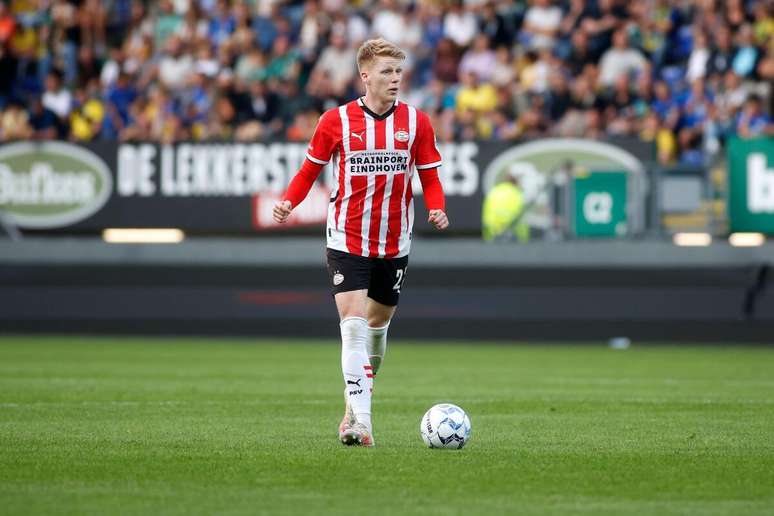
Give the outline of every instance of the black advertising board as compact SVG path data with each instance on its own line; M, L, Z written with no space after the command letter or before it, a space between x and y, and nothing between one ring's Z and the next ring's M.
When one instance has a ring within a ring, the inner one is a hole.
M246 234L292 230L315 234L325 224L332 172L330 164L303 204L294 211L291 225L277 227L271 220L271 207L282 194L303 160L306 147L303 143L287 142L253 143L182 143L171 145L108 142L79 145L63 142L17 142L0 146L0 208L6 219L23 230L81 234L96 233L105 228L129 228L175 227L192 234ZM545 161L555 154L551 145L588 150L590 144L598 146L598 155L611 154L617 166L636 168L649 158L649 147L636 141L627 141L613 145L585 140L564 140L552 139L519 144L511 142L464 142L438 144L444 160L441 176L447 198L447 209L454 232L475 233L479 231L482 201L485 192L506 173L528 173L525 190L535 186L555 166ZM421 186L416 176L414 182L416 218L415 231L431 233L432 229L424 220L425 209L421 198ZM593 158L604 165L604 158Z

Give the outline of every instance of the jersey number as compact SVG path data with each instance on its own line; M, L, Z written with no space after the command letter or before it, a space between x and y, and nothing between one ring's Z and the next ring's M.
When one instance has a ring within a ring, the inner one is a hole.
M397 269L396 272L396 282L394 286L393 285L393 290L397 291L399 294L402 287L403 283L405 279L405 269Z

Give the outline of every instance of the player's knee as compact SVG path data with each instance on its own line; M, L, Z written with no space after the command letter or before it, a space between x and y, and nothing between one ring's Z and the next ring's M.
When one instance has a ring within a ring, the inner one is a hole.
M357 303L343 303L338 306L340 318L341 321L348 318L355 317L360 318L368 320L365 308L361 306Z
M373 328L380 328L388 325L391 319L390 315L382 314L369 314L368 318L367 316L368 325Z

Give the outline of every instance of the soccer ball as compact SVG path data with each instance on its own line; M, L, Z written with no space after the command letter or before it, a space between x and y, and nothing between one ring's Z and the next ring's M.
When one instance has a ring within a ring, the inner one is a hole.
M463 447L469 439L471 432L471 425L469 417L461 408L453 404L443 403L432 406L424 415L420 424L420 433L426 445L431 448L443 448L458 449Z

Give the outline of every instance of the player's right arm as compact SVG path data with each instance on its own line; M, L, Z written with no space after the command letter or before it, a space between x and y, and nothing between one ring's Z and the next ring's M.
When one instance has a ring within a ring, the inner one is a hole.
M273 210L273 217L276 223L284 223L290 215L293 209L304 200L323 168L329 161L339 141L341 132L338 111L335 109L327 111L321 116L312 139L307 150L305 159L300 169L291 182L281 201L276 203Z

